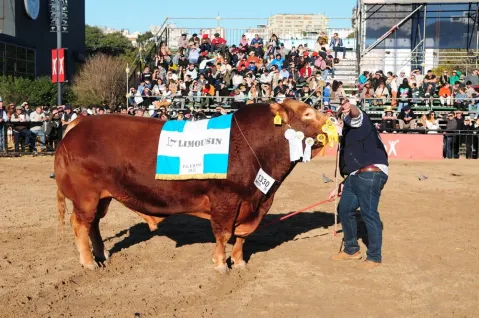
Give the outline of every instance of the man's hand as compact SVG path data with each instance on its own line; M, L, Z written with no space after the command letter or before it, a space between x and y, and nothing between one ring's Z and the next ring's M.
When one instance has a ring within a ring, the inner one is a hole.
M332 200L333 198L337 196L340 197L342 194L343 189L344 185L341 183L339 187L332 190L329 195L328 200ZM339 193L338 191L339 189Z

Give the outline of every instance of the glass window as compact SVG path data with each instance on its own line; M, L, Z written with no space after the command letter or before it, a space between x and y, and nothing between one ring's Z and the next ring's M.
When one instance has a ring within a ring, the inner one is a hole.
M11 58L16 58L16 46L8 44L6 46L6 57Z
M27 62L23 60L17 60L16 65L16 72L22 73L26 73L27 71Z
M16 60L7 58L5 61L5 68L6 72L15 72L15 61Z
M27 62L27 73L34 74L35 74L35 63L33 62Z
M24 60L26 60L26 49L21 47L17 47L17 59Z
M35 60L35 51L31 49L27 49L27 61L31 61L34 62Z

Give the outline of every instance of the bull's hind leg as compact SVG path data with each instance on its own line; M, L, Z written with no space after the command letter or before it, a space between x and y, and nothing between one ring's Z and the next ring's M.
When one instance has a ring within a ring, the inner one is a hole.
M104 198L99 201L95 217L91 225L89 233L89 237L91 241L93 249L93 254L97 262L104 264L104 262L108 260L109 256L109 252L105 251L103 239L102 239L99 227L99 223L101 219L105 216L108 210L109 205L112 199L110 198Z
M89 235L90 229L95 217L94 218L94 213L91 213L91 217L81 212L74 206L73 212L71 216L71 221L75 236L76 245L80 255L80 262L84 267L92 270L98 267L97 263L94 261L92 253L90 248Z
M89 236L92 225L95 220L97 212L97 208L99 203L99 196L95 194L89 194L85 193L80 197L73 200L73 212L71 217L71 221L75 236L76 245L80 254L80 262L85 268L94 269L98 267L97 263L94 260L90 245Z

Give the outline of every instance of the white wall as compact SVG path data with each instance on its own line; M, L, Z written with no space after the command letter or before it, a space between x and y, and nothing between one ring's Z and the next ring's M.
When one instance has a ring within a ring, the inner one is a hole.
M4 17L3 19L0 15L0 33L6 34L11 36L15 36L15 1L7 0L0 0L0 12L4 12Z

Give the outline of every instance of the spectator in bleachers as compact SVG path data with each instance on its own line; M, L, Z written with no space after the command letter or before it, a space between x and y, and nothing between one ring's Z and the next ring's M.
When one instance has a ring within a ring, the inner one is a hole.
M211 42L213 51L217 51L216 50L223 52L226 48L227 41L223 38L221 37L219 33L215 33L214 35L214 39Z
M420 101L421 94L419 89L417 83L413 83L411 89L412 98L412 102L417 108L417 105Z
M424 92L424 101L426 106L430 106L432 109L433 105L434 97L435 93L435 89L431 82L429 83L426 88Z
M368 82L366 82L361 93L360 94L360 98L361 98L363 102L367 102L370 106L371 105L374 103L374 96L375 92L373 88L372 89L371 84L368 80Z
M3 100L1 96L0 99L0 152L3 152L6 145L4 145L4 130L5 124L8 120L8 117L6 109L4 109Z
M394 107L397 105L397 97L398 87L395 76L394 76L392 72L388 72L387 75L386 85L390 91L391 95L391 106Z
M408 76L407 78L404 71L401 71L399 76L397 76L396 81L398 87L400 86L404 83L404 79L408 80Z
M479 71L476 69L474 69L471 74L466 75L465 79L463 80L467 83L468 82L472 83L470 84L473 88L474 87L479 85Z
M427 73L424 78L423 83L423 89L426 90L428 89L429 85L432 85L434 93L436 89L436 77L433 73L432 70L428 70Z
M41 126L35 126L30 128L30 130L33 134L34 141L38 136L40 139L40 148L42 152L46 149L45 138L45 134L43 129L43 125ZM47 119L46 115L45 115L41 106L36 106L35 111L33 111L30 115L30 121L33 122L45 122Z
M405 106L409 105L411 100L412 100L412 90L410 86L409 87L409 82L407 78L404 78L402 83L398 88L399 101L398 102L398 112L400 112L404 106Z
M416 128L419 129L427 129L427 115L425 114L423 114L417 122L416 120Z
M385 132L389 132L395 129L396 129L397 119L393 111L391 106L387 106L382 117L381 125L381 129Z
M272 34L269 41L268 45L272 45L273 47L278 48L280 47L280 42L276 34Z
M386 86L385 82L381 81L375 91L374 95L375 99L374 101L374 105L381 105L385 104L385 103L389 97L389 92L387 87Z
M255 33L255 37L251 40L251 45L254 46L256 42L261 47L263 47L263 39L258 36L260 35L256 34Z
M440 87L444 87L447 84L449 84L449 77L448 72L449 71L445 70L439 79L439 85Z
M178 42L178 48L188 49L186 48L188 48L188 44L187 33L183 33L179 39Z
M436 131L439 130L440 126L439 125L439 121L436 117L436 116L435 112L431 111L430 111L428 115L426 117L426 128L431 131L428 131L428 134L435 134L439 133Z
M452 103L451 92L450 84L449 83L445 83L444 86L441 87L438 93L440 100L441 105L444 106L446 103L449 107Z
M342 88L342 83L343 82L334 80L331 87L330 105L336 109L338 109L342 103L342 101L346 98L346 94L343 87Z
M452 87L456 82L460 82L460 76L463 74L459 71L455 70L453 70L452 74L449 78L449 83Z
M400 129L414 129L415 127L416 118L416 114L412 111L410 106L408 105L402 109L397 118L398 120Z
M333 37L329 45L333 50L335 53L334 57L337 58L338 52L342 52L343 54L343 59L346 59L346 49L344 46L342 39L340 38L339 37L338 33L334 33Z
M461 86L458 90L458 93L455 95L454 100L454 105L457 109L464 110L466 109L468 104L467 101L467 95L462 87Z
M24 137L25 146L28 145L30 152L34 152L35 142L34 137L32 133L28 128L26 123L30 120L28 116L23 110L22 106L16 106L15 111L10 118L11 123L24 123L26 124L14 125L13 130L14 144L15 152L20 152L20 139Z

